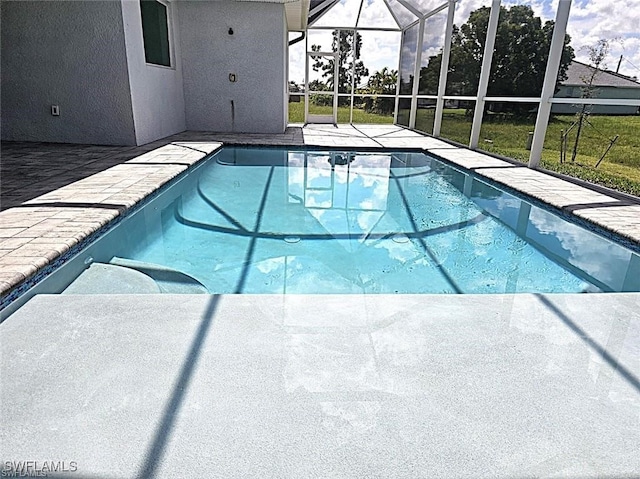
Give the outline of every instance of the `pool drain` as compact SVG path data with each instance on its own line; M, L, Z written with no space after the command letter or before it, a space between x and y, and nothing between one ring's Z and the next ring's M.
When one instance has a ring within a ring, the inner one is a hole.
M391 237L391 238L394 242L399 243L407 243L411 240L404 234L396 234Z

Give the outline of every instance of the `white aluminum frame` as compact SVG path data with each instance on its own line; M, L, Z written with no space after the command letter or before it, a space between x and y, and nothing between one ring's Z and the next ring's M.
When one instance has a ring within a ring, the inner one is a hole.
M609 99L603 98L552 98L549 100L552 104L556 104L597 105L626 106L640 106L640 99L627 99L613 98Z
M551 99L554 93L559 68L564 44L565 34L571 6L571 0L560 0L559 2L551 44L538 111L528 166L536 169L541 159L543 146L551 110Z
M320 26L316 27L308 28L311 30L327 30L334 31L339 29L342 30L348 30L369 31L385 31L398 32L402 32L403 30L398 28L384 27L335 27Z
M399 102L401 97L400 92L401 78L402 54L404 47L404 35L406 28L402 30L400 37L400 47L398 57L397 81L396 88L396 97L394 109L394 118L393 123L398 125Z
M309 29L324 30L354 30L354 42L358 31L401 31L400 50L398 61L398 76L395 95L372 95L355 93L354 77L352 73L351 93L347 94L334 93L335 105L339 96L350 96L350 123L353 122L354 98L374 96L386 98L395 98L394 124L398 123L399 103L401 99L411 99L409 128L415 129L418 99L436 99L436 107L432 135L438 138L441 134L442 120L445 100L476 101L469 143L470 149L477 149L483 120L484 106L487 101L518 103L531 103L539 105L528 167L536 168L540 160L552 105L559 104L633 106L640 106L640 99L568 98L553 98L572 0L559 0L554 29L542 90L539 97L518 97L486 96L498 24L501 0L492 0L491 9L477 95L446 95L447 76L449 65L456 3L463 0L447 0L440 6L424 14L406 0L396 1L415 16L416 20L402 28L398 17L387 0L383 0L398 28L386 28L358 27L362 10L367 5L361 0L355 27L314 27L310 24ZM419 95L419 85L425 25L425 19L440 12L447 9L446 27L437 95ZM417 24L419 29L414 70L414 81L410 95L400 93L400 78L405 32ZM337 1L325 0L315 11ZM308 70L306 80L308 85ZM306 98L309 92L305 91Z
M419 89L420 72L422 60L422 47L424 38L425 20L426 19L422 18L419 21L419 27L416 48L414 71L412 90L412 96L409 123L409 129L415 129L417 110L417 97Z
M476 98L475 109L469 143L470 149L476 149L478 144L484 111L486 93L487 91L494 49L499 17L501 0L492 0L492 4L490 14L487 30L487 34L483 56L481 71Z
M422 18L423 14L413 6L404 0L397 0L397 1L419 19Z
M383 0L386 6L397 25L399 30L402 30L401 22L400 21L393 10L388 2L388 0Z
M454 22L455 8L456 0L449 0L445 32L445 40L443 50L439 80L434 123L432 133L435 137L440 135L444 105L448 72Z
M305 116L304 120L305 124L312 124L316 123L321 124L326 124L328 123L337 124L338 90L338 52L324 52L320 51L316 52L312 52L306 51L305 80ZM332 57L334 61L334 85L333 92L323 91L310 91L309 86L309 61L310 57ZM309 114L309 94L316 94L333 95L333 104L331 117L331 121L325 121L329 115L317 115Z
M335 4L332 7L340 1L338 0L325 0L325 1L318 5L313 9L309 12L309 16L313 16L324 8L331 4ZM321 19L331 8L327 8L319 17L315 19L313 23L315 23ZM307 25L308 28L312 25Z
M353 41L354 43L359 31L389 31L402 33L399 54L398 78L395 95L368 95L355 93L355 57L352 63L352 81L350 94L341 94L334 91L337 111L337 98L341 96L350 96L350 125L353 121L354 97L395 97L395 102L393 123L397 123L399 100L406 97L411 99L410 127L415 128L417 102L418 98L430 98L430 95L418 95L419 85L419 75L422 61L421 59L425 20L430 17L448 8L452 8L457 0L449 0L424 14L405 0L397 0L400 4L415 16L416 20L402 28L401 23L387 0L383 0L386 7L397 25L397 28L381 27L360 27L359 23L365 0L361 0L354 27L322 26L314 26L331 8L326 9L313 23L308 25L307 30L328 30L340 32L346 30L354 32ZM416 60L414 67L414 81L411 95L400 95L399 91L400 85L400 65L402 50L404 43L404 31L420 23L417 45ZM314 15L329 5L338 3L337 0L326 0L311 10L310 15ZM308 92L305 87L305 122L308 117L308 94L316 92ZM305 78L305 85L309 84L308 69L308 55ZM305 43L308 54L308 39ZM355 52L355 42L352 46Z

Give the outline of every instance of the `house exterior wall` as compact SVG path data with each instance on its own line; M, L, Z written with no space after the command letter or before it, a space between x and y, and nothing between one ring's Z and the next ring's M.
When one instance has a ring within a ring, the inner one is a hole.
M2 54L1 59L1 111L3 140L81 143L115 145L140 145L187 129L232 132L279 133L285 131L287 120L287 28L283 4L208 0L160 0L170 6L172 64L170 68L146 64L139 0L50 1L2 0L0 4ZM51 105L59 105L60 116L51 115ZM237 82L229 82L229 73L236 74Z
M2 140L9 140L127 145L135 145L134 123L126 58L122 9L119 1L86 1L80 2L4 1L0 2L2 23L1 92ZM52 104L60 105L60 116L51 116Z
M608 87L597 87L598 92L595 98L618 99L640 99L640 88ZM595 105L591 109L592 114L617 115L633 115L638 114L639 110L637 106L596 105ZM556 98L580 98L581 94L581 86L573 86L561 85L559 91L553 96ZM573 114L579 111L581 107L570 104L552 104L552 114Z
M187 129L227 132L281 133L286 129L285 98L286 78L286 54L287 34L284 5L268 3L213 1L191 1L180 1L178 11L183 67L184 92ZM236 74L236 83L229 80L229 73ZM233 35L228 34L229 28L233 29Z
M146 63L145 56L141 14L139 0L122 0L122 13L131 99L135 129L136 143L140 145L186 130L184 96L182 78L182 64L177 16L178 2L165 2L169 11L169 20L171 55L171 67L156 66Z

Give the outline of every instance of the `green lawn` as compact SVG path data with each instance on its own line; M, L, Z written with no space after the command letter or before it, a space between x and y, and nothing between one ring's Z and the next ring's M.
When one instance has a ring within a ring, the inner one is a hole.
M353 123L372 124L393 124L393 115L382 115L365 112L363 109L354 108L353 113ZM304 123L304 101L294 102L289 103L289 123ZM350 119L349 106L338 107L338 123L349 123ZM332 114L332 106L314 106L314 113L319 114Z
M570 162L571 150L575 136L575 127L569 137L567 152L568 161L561 164L559 160L561 130L567 130L575 120L574 115L558 115L551 118L545 140L541 166L548 169L576 177L605 186L640 196L640 116L594 116L589 119L593 125L583 129L575 163ZM525 147L528 135L534 128L535 116L528 119L517 119L493 116L489 113L482 125L479 145L480 149L526 162L529 158L529 152ZM465 115L463 110L445 110L441 132L442 136L466 145L469 141L471 126L471 118ZM617 142L597 169L595 165L610 143L607 138L613 138L616 134L620 136ZM428 118L429 112L419 110L416 123L419 127L420 115Z
M590 120L593 125L583 128L577 158L573 164L570 160L570 152L575 136L570 135L568 143L568 162L559 163L560 138L561 130L567 130L574 121L574 115L558 115L551 118L545 141L541 166L552 170L635 195L640 197L640 116L593 116ZM529 153L525 148L528 135L534 129L535 115L525 119L516 119L489 113L485 117L481 131L479 148L485 151L509 157L524 162L528 161ZM465 114L465 109L444 109L441 136L468 145L471 128L471 117ZM393 123L393 117L368 113L361 109L353 109L353 123ZM417 129L427 132L432 132L434 109L418 109L416 123ZM304 123L304 101L289 103L289 123ZM609 144L608 138L613 138L616 134L620 137L598 168L594 168L596 163ZM349 107L338 107L338 123L349 123ZM315 107L317 113L331 114L331 107Z

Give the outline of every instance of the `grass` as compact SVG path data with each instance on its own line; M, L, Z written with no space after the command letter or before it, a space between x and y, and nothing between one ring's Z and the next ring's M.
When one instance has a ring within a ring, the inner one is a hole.
M575 162L571 162L571 150L575 136L575 127L569 135L567 154L568 158L564 163L560 163L560 142L561 130L567 130L573 123L576 118L572 115L559 115L552 117L548 127L543 150L541 167L621 191L640 196L640 116L593 116L590 120L593 126L588 126L583 129ZM498 116L489 114L483 123L480 135L479 149L525 162L529 160L529 151L525 148L528 135L534 129L535 115L527 119L518 119ZM464 110L445 110L443 117L442 136L468 145L471 127L471 118L464 115ZM599 166L595 168L596 163L609 145L608 138L612 138L619 134L619 139ZM429 113L419 110L418 115L428 117ZM415 122L419 127L419 119Z
M365 112L364 109L354 108L353 113L353 123L372 124L393 124L393 115L383 115ZM289 103L289 123L304 123L304 101L294 102ZM349 106L344 107L338 107L338 123L350 123L350 117ZM317 106L313 105L313 112L317 114L332 114L332 106Z
M592 125L583 129L575 162L571 162L571 150L575 136L575 127L569 137L567 152L568 160L561 164L559 158L561 130L567 130L575 120L574 115L556 115L550 120L542 154L541 167L640 197L640 116L594 116L590 118ZM526 148L527 137L534 128L535 115L525 119L487 113L483 122L480 135L479 149L525 162L529 160L529 152ZM441 136L465 145L469 142L472 118L465 114L465 109L444 109ZM354 107L352 123L393 123L393 115L377 115ZM418 109L415 128L422 131L432 132L434 109ZM304 123L304 101L289 104L289 123ZM338 107L338 123L349 123L349 107ZM615 135L619 135L619 139L598 167L595 165ZM331 114L331 107L314 107L316 113Z

